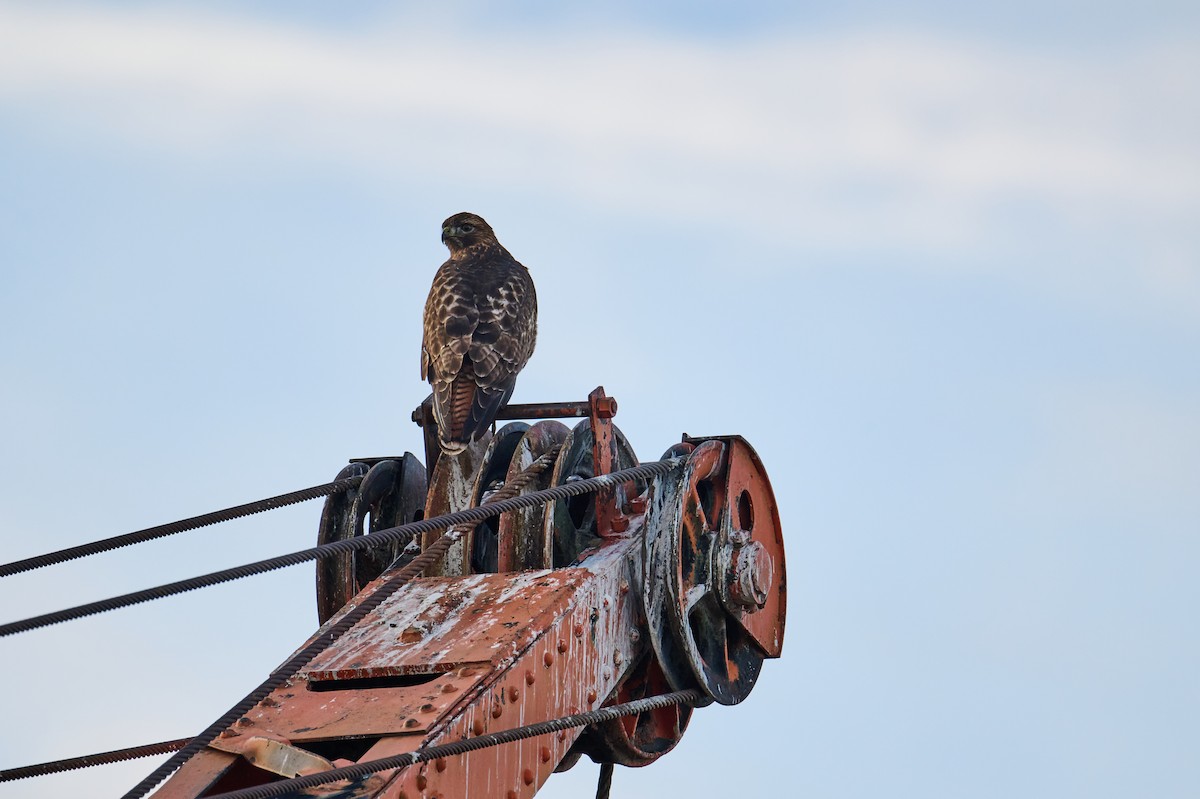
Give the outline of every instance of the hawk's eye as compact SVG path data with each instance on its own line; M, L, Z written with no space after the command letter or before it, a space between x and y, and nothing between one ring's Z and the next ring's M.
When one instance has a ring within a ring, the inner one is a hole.
M461 231L464 233L470 233L474 231L474 227L471 223L465 223L460 226Z

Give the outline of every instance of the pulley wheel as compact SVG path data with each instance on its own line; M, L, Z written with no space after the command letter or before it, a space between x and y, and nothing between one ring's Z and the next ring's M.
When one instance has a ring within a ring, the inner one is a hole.
M545 534L553 549L553 568L566 566L575 562L583 551L599 544L595 508L596 494L585 494L564 500L557 500L547 504L545 519ZM594 437L589 420L584 420L576 425L564 442L555 466L551 485L558 485L595 476L593 445ZM627 439L614 424L612 428L617 452L612 467L613 471L630 468L639 463ZM624 503L626 491L619 487L615 497L619 507Z
M545 534L546 505L540 504L532 507L513 511L502 515L498 520L497 562L492 571L506 572L533 569L552 568L552 548ZM505 482L509 482L555 446L562 444L570 434L570 429L556 420L542 420L529 427L518 443L511 460ZM549 488L553 477L553 465L542 472L522 489L522 494Z
M476 490L479 474L484 465L487 454L491 449L492 435L490 430L484 432L480 439L472 442L460 452L453 454L441 452L431 472L425 506L427 519L475 507L478 495ZM426 570L426 576L456 576L468 573L471 550L462 540L449 547L445 556L439 564ZM446 531L437 530L421 535L420 547L422 551L426 549Z
M364 476L357 489L327 497L322 513L318 537L318 545L347 539L419 520L422 516L426 492L426 475L424 467L410 452L401 458L352 463L342 469L337 478ZM401 550L397 544L388 544L361 551L341 554L319 560L316 569L318 615L322 624L338 611L364 587L395 561Z
M653 487L647 512L643 594L653 648L669 684L675 690L698 687L722 705L742 702L754 685L765 657L779 657L783 637L786 583L782 536L773 491L755 451L737 436L696 441L684 468L659 479Z
M484 455L483 461L475 476L472 489L472 506L478 507L492 493L500 488L506 480L511 463L519 445L529 428L528 424L521 422L510 422L499 429L492 439ZM469 561L458 568L457 574L493 573L497 572L497 555L498 519L494 517L482 522L467 534L463 552L469 554Z
M588 755L593 761L600 763L614 763L634 768L649 765L675 747L683 736L693 711L692 706L676 704L619 718L587 727L573 748ZM672 691L652 651L647 651L632 669L607 704L620 704L663 694Z

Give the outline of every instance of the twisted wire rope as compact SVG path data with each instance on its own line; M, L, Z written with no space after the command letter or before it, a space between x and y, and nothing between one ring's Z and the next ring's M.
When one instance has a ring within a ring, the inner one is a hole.
M603 722L676 704L696 705L702 702L704 697L699 690L691 689L642 699L457 741L422 748L415 751L258 786L250 787L216 795L211 799L268 799L341 780L354 780L382 771L403 768L422 762L461 755L478 750L564 730Z
M153 789L275 689L294 676L301 668L395 592L442 558L451 546L476 525L503 512L597 491L604 486L665 473L681 465L683 458L660 461L523 495L518 493L540 473L551 467L561 447L557 444L483 502L481 506L423 521L437 523L433 530L448 530L415 558L376 587L358 604L343 611L329 620L307 645L288 659L259 686L125 794L121 799L140 799ZM358 541L408 529L410 537L426 530L418 522L354 539Z
M676 468L684 461L681 457L647 463L608 474L566 483L539 491L486 503L480 506L373 532L369 535L346 539L230 568L0 625L0 637L4 637L239 579L343 553L360 551L393 543L405 544L417 535L445 530L457 525L478 523L506 512L590 493L631 480L660 476Z
M5 577L84 557L231 520L283 507L355 488L362 482L362 476L354 476L276 496L129 533L87 543L0 565L0 577Z

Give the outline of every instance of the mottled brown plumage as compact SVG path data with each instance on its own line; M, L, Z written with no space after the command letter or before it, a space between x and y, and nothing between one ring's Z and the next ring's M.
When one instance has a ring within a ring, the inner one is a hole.
M456 453L487 430L514 390L517 375L533 352L536 336L537 297L530 274L497 240L491 227L476 214L458 213L443 222L442 240L450 250L450 258L438 269L425 306L421 374L433 386L434 408L443 450Z

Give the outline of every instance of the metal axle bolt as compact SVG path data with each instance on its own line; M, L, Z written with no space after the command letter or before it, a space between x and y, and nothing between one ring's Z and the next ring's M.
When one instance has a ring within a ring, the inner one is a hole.
M731 571L729 577L729 595L732 600L750 612L754 612L760 609L766 604L767 596L773 577L773 564L770 556L763 545L757 542L751 541L742 546L735 547L731 560Z

